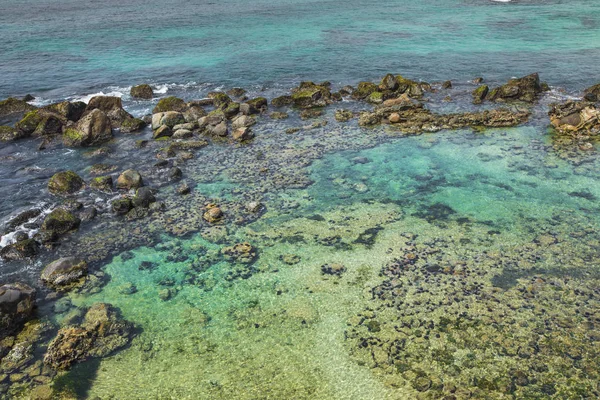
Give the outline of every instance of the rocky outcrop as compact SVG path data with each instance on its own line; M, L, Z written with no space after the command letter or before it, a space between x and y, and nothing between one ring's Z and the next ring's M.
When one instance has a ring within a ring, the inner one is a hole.
M65 145L71 147L92 146L104 143L112 139L112 128L111 121L105 113L99 109L93 109L72 127L66 128L63 134L63 141Z
M83 283L84 279L87 274L87 263L83 260L72 257L67 257L56 260L45 267L41 275L41 280L48 286L54 289L62 291L69 290Z
M0 117L6 116L8 115L26 112L36 109L36 107L29 104L25 101L14 98L9 98L0 102Z
M92 306L87 312L83 324L76 326L70 326L60 329L56 337L50 344L44 357L44 362L57 370L65 370L75 363L94 357L104 357L125 346L129 343L134 333L133 324L120 318L118 311L109 304L99 303Z
M0 142L8 142L22 139L27 137L30 135L25 134L17 129L14 128L9 126L0 126Z
M600 133L600 110L595 103L581 101L570 101L563 104L553 104L550 109L549 114L551 123L559 132L573 134L595 135Z
M113 180L111 176L100 176L91 179L90 184L91 187L98 190L109 193L112 192Z
M529 113L504 109L492 110L486 110L481 112L456 114L436 114L424 108L423 104L414 102L406 96L402 98L391 100L378 107L372 112L363 112L359 118L359 126L374 126L382 123L389 124L402 131L408 133L432 132L444 129L455 129L465 127L500 127L515 126L528 121Z
M136 98L148 100L153 98L154 94L152 88L147 84L139 84L141 85L134 86L131 88L130 93L131 97Z
M105 113L111 122L111 126L114 128L120 128L126 120L127 121L135 118L122 108L122 101L120 97L104 96L96 96L91 98L86 108L85 114L87 114L93 110L100 110ZM132 125L130 121L128 125Z
M507 84L490 90L486 97L487 100L499 102L514 101L520 101L532 103L537 99L538 95L544 91L544 87L540 82L538 73L534 73L524 77L509 80Z
M66 195L75 193L79 191L84 187L85 183L82 178L78 176L75 172L71 171L64 171L54 174L50 179L48 183L48 189L50 193L57 195Z
M22 326L24 322L31 317L35 303L35 297L36 293L34 289L23 283L13 283L0 286L0 339L17 332Z
M333 102L330 87L326 84L317 84L306 81L308 82L303 82L297 87L293 89L291 96L294 106L304 109L310 108L323 107L332 103Z
M206 210L204 214L203 215L203 219L208 222L211 223L216 223L222 220L223 218L223 213L220 208L215 204L211 204L206 205Z
M138 207L146 208L150 207L150 204L155 202L156 199L151 189L147 187L141 187L137 189L136 194L132 200L133 206Z

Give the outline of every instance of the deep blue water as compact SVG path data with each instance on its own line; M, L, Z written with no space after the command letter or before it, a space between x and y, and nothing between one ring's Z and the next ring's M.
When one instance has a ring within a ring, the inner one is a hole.
M0 10L0 97L30 93L47 97L60 97L100 90L110 85L125 86L144 81L155 83L215 83L227 85L271 85L307 79L351 83L364 79L375 79L390 71L425 80L468 80L481 75L492 81L503 81L510 77L539 71L550 84L576 90L600 80L600 3L586 0L564 1L559 0L498 2L486 0L324 1L307 0L253 1L227 0L223 1L179 0L168 2L142 1L4 0Z

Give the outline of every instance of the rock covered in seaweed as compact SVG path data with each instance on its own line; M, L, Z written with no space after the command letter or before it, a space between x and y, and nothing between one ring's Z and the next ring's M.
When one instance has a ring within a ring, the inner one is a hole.
M33 239L25 239L8 245L0 249L0 258L6 261L10 261L21 260L25 259L32 258L38 253L39 249L37 242Z
M1 117L13 114L27 112L36 109L36 107L29 104L26 101L10 97L5 100L0 101L0 117Z
M66 128L63 134L63 141L66 146L71 147L92 146L104 143L112 139L112 127L111 122L107 115L101 110L97 108L92 110L78 121L76 125Z
M49 192L56 195L60 195L73 194L79 191L84 187L85 183L81 177L74 172L69 170L57 173L51 177L48 183L48 188Z
M143 180L141 175L137 170L129 169L120 174L117 180L116 188L120 189L124 189L126 190L139 188L143 186Z
M34 289L24 283L16 283L0 285L0 339L17 331L27 319L31 317L35 303L35 299L36 293Z
M133 324L120 318L118 310L106 303L96 303L85 314L84 322L80 325L61 328L55 338L50 344L44 357L44 362L57 370L66 370L73 364L94 357L104 357L125 346L129 343L134 333Z
M136 98L148 100L153 98L154 94L152 89L150 85L146 84L142 84L134 86L130 89L130 93L131 97Z
M500 86L489 91L486 96L486 99L492 101L501 102L518 100L531 103L535 101L539 94L544 91L544 85L540 84L539 73L534 73L523 77L509 80L507 84Z
M61 290L68 290L80 284L87 273L87 263L83 260L73 257L66 257L57 260L47 265L42 272L41 279L46 285L54 289Z

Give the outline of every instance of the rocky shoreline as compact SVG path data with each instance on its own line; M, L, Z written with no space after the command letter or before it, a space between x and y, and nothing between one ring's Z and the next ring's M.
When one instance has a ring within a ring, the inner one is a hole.
M38 398L52 398L51 380L74 363L111 354L128 345L136 333L135 325L119 317L119 312L108 304L98 303L60 329L36 318L35 299L54 302L69 291L96 292L103 284L101 264L119 252L144 245L155 245L164 234L182 237L197 232L210 241L223 244L229 231L258 220L272 204L265 201L265 193L283 189L308 187L311 182L303 169L326 152L373 146L390 134L407 135L466 128L476 130L519 126L531 120L533 104L550 89L533 74L492 89L483 84L471 92L473 103L482 110L447 113L433 112L427 106L427 93L442 92L453 86L449 81L439 85L413 81L398 75L387 74L379 83L361 82L355 87L345 86L334 92L330 83L303 82L286 94L269 100L263 97L248 98L244 89L234 88L225 92L212 92L204 99L186 101L176 97L161 98L150 114L138 118L125 111L120 97L96 96L87 103L66 101L38 108L23 100L11 98L0 102L0 117L16 121L13 126L0 126L0 141L8 143L33 139L39 141L39 151L49 148L92 148L95 163L90 165L89 179L82 178L83 173L66 169L53 175L47 182L47 193L55 204L48 209L30 209L11 218L4 227L5 246L0 249L3 263L44 261L52 259L41 273L38 291L21 282L6 282L0 289L2 374L3 392L16 382L37 393ZM597 85L585 90L582 100L552 105L548 113L550 124L558 135L586 152L600 131L600 89ZM193 189L196 177L186 176L186 168L197 168L207 182L224 170L220 165L200 166L202 154L218 146L225 149L221 161L230 165L227 173L245 186L240 195L233 199L212 198ZM285 139L261 148L261 122L275 123L289 118L291 113L312 122L307 126L286 128L287 135L310 135L311 131L319 130L323 135L303 149L285 145ZM205 262L227 261L239 266L228 279L246 279L253 274L252 266L261 249L248 242L228 243L219 252L207 255ZM122 169L120 165L105 164L103 158L120 138L149 132L152 138L138 140L135 145L155 157L151 164L140 158L138 168ZM358 124L361 133L341 139L339 130L328 132L327 121L319 118L330 108L336 108L334 118L340 124ZM144 84L131 88L131 98L149 102L155 97L151 86ZM325 264L322 273L337 276L346 271L342 264ZM415 263L399 260L381 272L392 280L399 264L410 266ZM433 385L416 376L413 380L416 388ZM168 288L161 299L167 301L176 293ZM375 327L361 323L370 332L379 332ZM43 360L33 355L40 350L45 353ZM340 108L339 104L352 104L354 109Z

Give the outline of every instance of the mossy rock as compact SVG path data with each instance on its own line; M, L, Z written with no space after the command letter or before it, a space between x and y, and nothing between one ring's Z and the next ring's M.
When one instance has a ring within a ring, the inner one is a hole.
M144 99L148 100L153 98L154 94L152 88L147 84L140 84L142 85L133 86L130 91L130 93L131 97L135 98Z
M228 104L222 109L222 111L224 116L228 119L229 119L233 117L239 113L240 109L240 104L236 102L232 102Z
M52 288L63 291L69 290L83 283L83 279L87 273L87 263L83 260L71 257L59 259L47 265L42 272L41 279L46 285Z
M33 133L42 120L42 115L39 110L33 110L24 115L22 119L16 124L16 128L22 132L26 134L33 134Z
M110 192L112 191L113 181L111 176L99 176L101 177L96 177L91 180L90 182L90 186L95 189L105 192Z
M45 219L42 225L41 229L44 231L50 231L60 235L75 230L79 227L81 220L74 215L70 212L66 210L61 208L57 208L50 213Z
M482 103L484 99L485 99L489 92L489 87L486 85L482 85L475 89L472 93L473 99L473 103L478 104Z
M29 104L25 101L14 98L9 98L0 102L0 116L4 116L17 113L27 112L36 109L36 107Z
M65 102L55 103L43 108L47 110L57 114L71 121L77 122L82 116L86 109L87 104L81 101L75 102L63 101Z
M264 97L258 97L247 101L246 103L255 108L259 110L264 109L268 107L268 102L266 98Z
M385 90L389 90L394 91L398 89L399 85L398 81L394 75L392 74L387 74L381 81L379 87L380 89Z
M142 120L138 118L126 118L122 123L120 129L122 133L129 133L139 131L143 129L146 125L146 123Z
M377 91L372 93L367 97L367 102L374 104L382 104L384 100L384 94L381 92Z
M278 107L288 106L292 104L293 104L294 100L292 97L293 96L285 95L284 96L280 96L272 99L270 104L274 107Z
M371 82L360 82L358 85L357 89L352 92L352 97L359 100L364 99L371 95L374 92L378 91L378 86Z
M181 99L174 96L170 96L159 100L159 101L153 110L153 114L163 112L171 111L184 112L187 108L186 103Z
M85 184L82 178L78 176L75 172L71 171L65 171L54 174L50 179L48 183L48 189L50 193L58 195L72 194L77 192L81 190Z
M213 100L213 103L215 107L219 108L223 108L227 106L228 104L232 102L232 100L226 93L220 92L212 92L208 94L208 97Z
M119 215L124 215L128 213L133 207L133 205L131 199L127 198L123 198L115 200L111 203L111 205L113 212Z
M30 136L12 127L8 126L0 126L0 142L8 142L18 140Z

